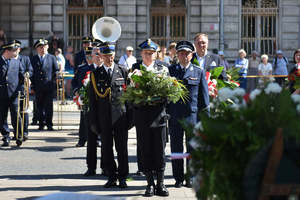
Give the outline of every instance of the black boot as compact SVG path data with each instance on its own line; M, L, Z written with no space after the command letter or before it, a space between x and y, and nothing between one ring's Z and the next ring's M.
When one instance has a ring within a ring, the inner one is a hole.
M157 180L156 191L156 195L161 196L169 196L169 193L165 185L164 184L164 171L159 171L161 172L157 172Z
M154 195L155 191L155 186L153 174L150 170L150 172L145 172L145 174L147 181L147 185L146 189L145 194L146 197L150 197Z

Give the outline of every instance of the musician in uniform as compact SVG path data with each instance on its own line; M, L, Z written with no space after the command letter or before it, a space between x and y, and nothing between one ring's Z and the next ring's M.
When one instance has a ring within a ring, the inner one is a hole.
M22 55L20 54L21 48L21 42L17 40L14 40L15 43L18 48L17 50L17 54L15 58L19 60L23 65L25 71L24 75L28 76L28 78L31 78L33 74L33 69L31 64L30 59L28 56ZM21 109L23 111L24 111L24 117L23 122L24 120L23 129L23 139L25 142L28 138L28 131L29 119L29 115L27 112ZM24 84L23 84L21 89L23 93L23 94L25 98L26 92L24 86ZM21 104L21 108L23 108L23 104L24 102L22 100ZM23 115L20 116L23 117ZM29 89L28 87L27 89ZM28 96L27 98L29 98Z
M37 51L37 55L33 56L31 62L33 67L32 86L35 93L36 101L38 110L39 126L39 131L44 129L44 122L45 120L48 130L53 131L53 124L52 120L53 116L53 98L56 86L56 74L59 70L55 56L48 54L48 41L44 39L40 39L35 42L34 47Z
M166 116L165 105L162 105L162 111L158 111L161 113L156 113L155 117L151 116L143 116L144 114L143 109L136 107L134 108L133 113L134 123L136 127L137 139L137 147L139 152L138 159L139 164L145 175L147 180L147 187L145 192L145 196L152 196L155 194L161 196L167 196L170 194L164 184L165 158L166 127ZM146 70L152 71L158 74L163 73L168 73L168 68L161 64L155 62L158 45L151 40L152 39L148 39L142 43L138 46L142 49L141 54L142 58L142 62L135 63L132 68L133 72L136 70L140 70L142 64ZM155 187L154 178L155 174L157 177L157 183Z
M82 80L85 78L87 72L91 71L96 68L94 68L94 64L92 58L92 54L93 48L91 47L86 47L85 50L87 63L84 63L78 66L78 69L72 81L73 92L75 96L79 95L79 91L83 86ZM79 140L77 144L76 143L76 147L83 147L85 144L87 140L88 124L87 126L86 119L88 105L83 105L81 109L80 116L79 135Z
M170 75L181 81L185 85L189 92L189 98L184 102L181 100L176 103L175 104L171 102L168 107L168 112L171 116L169 120L169 130L171 142L171 153L183 153L183 143L184 131L180 121L184 120L184 121L190 125L195 125L198 120L198 112L209 112L209 98L208 87L207 82L205 78L205 73L204 69L198 66L191 63L191 60L193 56L194 48L193 44L188 41L181 41L176 44L177 57L180 62L169 67ZM175 185L176 188L180 188L183 184L184 178L184 159L177 159L172 161L172 166L173 176L176 182ZM191 188L191 183L188 175L186 178L186 186ZM188 153L190 152L191 148L188 144L189 137L186 135L187 144L186 148ZM187 164L188 167L188 161Z
M18 128L19 126L19 134L21 129L21 120L20 116L17 111L18 109L18 91L20 91L21 85L24 80L23 73L24 75L24 68L20 61L16 59L11 59L16 57L18 48L14 42L9 42L9 43L2 45L1 49L3 52L0 58L0 118L0 127L2 136L3 144L2 146L9 146L10 140L9 134L10 132L7 123L8 107L12 115L12 119L11 119L13 127L17 128L17 121L19 121ZM16 119L19 118L19 120Z
M191 61L194 64L199 66L206 71L210 71L210 70L221 66L221 60L219 56L208 52L208 45L209 41L208 39L208 35L203 33L198 33L194 38L194 46L195 44L196 51L193 55L193 57ZM227 80L227 75L225 69L225 68L223 65L224 68L220 76L219 75L219 79Z
M92 38L87 36L86 36L82 38L82 50L75 54L74 59L74 74L78 73L77 72L78 66L84 63L86 64L87 63L86 56L85 48L88 47L92 47Z
M100 48L101 56L103 60L103 66L97 69L91 73L91 81L89 93L90 114L89 121L91 130L99 134L101 131L102 151L102 156L104 164L104 169L108 174L108 180L104 186L106 188L114 187L119 179L119 188L126 188L127 186L126 180L129 171L128 162L128 151L127 147L128 137L128 124L126 114L126 109L125 105L122 105L119 99L123 92L123 89L126 85L127 73L126 69L114 63L115 51L115 46L105 41ZM115 163L113 151L113 143L117 152L118 167Z

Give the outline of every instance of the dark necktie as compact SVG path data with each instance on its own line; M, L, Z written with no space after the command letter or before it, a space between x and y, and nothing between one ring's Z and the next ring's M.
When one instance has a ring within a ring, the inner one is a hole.
M112 72L111 68L108 68L108 74L111 79Z
M44 60L42 56L40 57L40 61L43 65L43 60Z
M9 66L10 60L11 59L7 59L6 62L7 66Z

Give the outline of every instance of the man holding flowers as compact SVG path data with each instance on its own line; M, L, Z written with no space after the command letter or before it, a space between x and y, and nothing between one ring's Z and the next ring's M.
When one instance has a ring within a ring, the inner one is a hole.
M183 153L183 141L184 131L180 121L183 120L189 125L195 125L199 120L198 116L198 112L204 111L209 113L209 99L208 86L207 82L205 78L205 70L199 66L191 63L191 60L193 56L194 48L193 44L188 41L179 41L176 46L177 55L179 63L169 67L170 75L174 77L178 80L183 82L189 92L189 98L185 101L181 100L176 103L169 103L168 111L171 117L169 121L169 127L171 142L171 153ZM172 165L173 175L175 179L175 187L179 188L182 186L184 179L184 163L183 159L172 159ZM186 177L186 186L190 187L191 185L189 178L190 177ZM187 152L190 152L191 148L190 145L187 145ZM186 136L187 140L190 138Z
M165 158L166 124L167 117L166 110L166 99L159 98L157 99L152 99L148 102L140 105L134 105L133 116L137 134L137 146L139 155L138 156L138 160L140 167L143 171L147 179L147 187L145 192L145 196L152 196L155 194L159 196L167 196L170 194L164 184ZM165 66L156 62L155 61L158 45L150 39L148 39L139 45L141 49L142 62L134 64L132 68L133 74L142 76L142 70L154 72L158 78L161 77L168 76L168 68ZM157 183L155 187L154 178L155 173L157 177ZM138 88L139 84L134 86Z

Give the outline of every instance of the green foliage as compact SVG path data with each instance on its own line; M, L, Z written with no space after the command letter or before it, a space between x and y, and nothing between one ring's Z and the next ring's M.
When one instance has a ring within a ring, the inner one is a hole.
M188 92L185 86L181 82L176 80L176 78L168 76L165 74L157 74L153 72L145 70L142 66L141 69L141 75L132 74L131 79L131 83L126 89L120 99L122 103L129 102L138 105L155 105L160 103L166 100L170 101L174 103L181 99L184 101L188 98Z
M250 159L260 151L276 133L277 128L283 128L284 139L295 138L298 142L300 139L300 129L299 116L296 109L297 105L292 101L289 91L284 90L279 93L272 93L267 94L263 91L252 100L237 109L229 104L222 102L215 102L215 107L211 111L211 116L201 115L203 129L202 127L194 130L196 134L193 139L201 146L192 152L192 171L195 175L200 173L202 177L201 185L200 189L196 191L198 199L205 199L212 198L215 194L219 200L232 200L243 199L243 195L241 186L244 173Z
M84 105L89 105L89 98L88 89L90 84L90 80L86 86L82 86L79 91L79 93L81 97L82 101Z
M221 74L224 68L225 67L217 67L210 70L211 75L211 79L217 79Z

